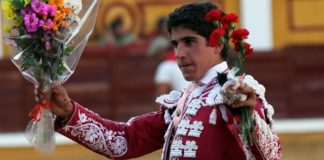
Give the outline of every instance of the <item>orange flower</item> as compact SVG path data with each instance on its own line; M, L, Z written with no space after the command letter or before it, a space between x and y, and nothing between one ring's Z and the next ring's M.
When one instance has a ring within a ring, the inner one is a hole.
M48 4L52 5L56 7L60 7L63 6L64 0L49 0Z
M53 30L57 32L60 27L68 27L68 23L66 22L66 18L69 14L73 12L73 9L71 8L65 7L63 6L64 0L49 0L49 4L54 6L56 9L56 15L54 19Z

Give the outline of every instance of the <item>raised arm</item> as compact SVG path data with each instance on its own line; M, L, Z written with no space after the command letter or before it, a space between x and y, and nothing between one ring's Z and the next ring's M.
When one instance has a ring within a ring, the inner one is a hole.
M58 117L55 123L55 130L82 145L102 155L115 159L125 159L138 157L153 151L159 149L163 146L164 140L163 136L167 126L165 125L163 115L164 115L163 111L152 112L133 118L128 123L115 122L101 117L97 114L83 107L79 104L70 100L65 90L62 86L56 86L53 88L52 105L53 111Z

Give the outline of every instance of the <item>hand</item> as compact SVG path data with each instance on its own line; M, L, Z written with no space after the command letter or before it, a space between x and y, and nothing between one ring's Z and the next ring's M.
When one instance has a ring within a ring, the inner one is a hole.
M66 118L72 114L73 110L73 105L65 89L65 88L60 85L53 85L52 89L51 104L52 110L54 114L63 119Z
M41 103L43 104L50 101L51 105L52 112L60 118L62 119L66 118L72 114L73 110L73 104L72 104L68 95L65 89L60 85L53 85L52 88L52 94L50 98L48 95L48 91L44 91L42 86L37 86L39 87L35 88L35 93L36 97L35 98L37 103Z
M247 95L247 99L244 101L238 101L234 102L231 106L234 108L237 108L248 107L252 110L254 110L257 104L257 97L255 91L252 87L250 87L245 84L241 84L240 87L237 88L237 92L243 94Z

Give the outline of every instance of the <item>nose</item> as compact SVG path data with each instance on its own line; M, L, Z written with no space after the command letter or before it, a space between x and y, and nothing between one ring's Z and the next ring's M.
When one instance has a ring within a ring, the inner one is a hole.
M178 59L184 59L186 55L185 52L185 47L184 49L183 45L179 44L175 49L176 57Z

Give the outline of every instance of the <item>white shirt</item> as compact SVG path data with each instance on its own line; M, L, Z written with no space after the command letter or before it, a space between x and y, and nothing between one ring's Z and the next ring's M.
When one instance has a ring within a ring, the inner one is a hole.
M211 68L205 73L203 77L200 81L200 85L192 91L190 95L189 94L189 99L192 99L192 97L195 97L201 94L203 90L209 82L213 80L216 76L217 78L218 73L222 73L228 71L228 69L229 69L226 61L220 62L222 63L217 64Z
M219 74L217 73L222 73L228 70L228 66L226 61L224 61L214 66L208 70L200 81L200 83L207 84Z
M170 84L171 88L171 90L176 90L181 91L188 86L189 82L185 80L179 67L178 66L176 61L170 60L166 60L159 64L157 71L155 75L155 84L164 83Z

